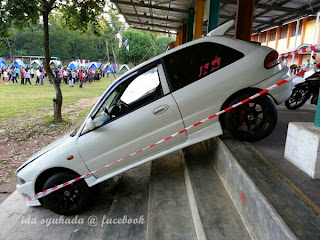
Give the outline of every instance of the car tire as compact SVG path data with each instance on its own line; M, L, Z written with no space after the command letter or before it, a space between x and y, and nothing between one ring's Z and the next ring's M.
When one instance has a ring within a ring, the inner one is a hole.
M225 126L229 131L233 137L238 139L244 141L252 142L261 140L265 138L272 132L275 127L277 120L277 111L273 102L268 96L263 95L263 96L258 97L229 111L225 115L224 122ZM239 102L254 94L245 94L237 97L231 102L230 106Z
M86 183L83 179L80 180L58 190L53 192L47 196L43 197L44 206L54 212L61 215L74 215L80 213L84 209L87 204L89 196L89 188ZM43 186L43 190L45 190L66 182L73 179L78 177L78 175L72 172L64 171L56 173L48 178L45 182Z

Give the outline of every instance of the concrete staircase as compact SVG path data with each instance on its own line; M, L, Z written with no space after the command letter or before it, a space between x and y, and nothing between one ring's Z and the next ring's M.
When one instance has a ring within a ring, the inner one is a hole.
M133 218L143 215L146 222L144 225L108 225L105 232L105 239L193 239L251 239L245 226L236 208L209 160L207 152L202 144L198 144L183 151L179 151L154 161L148 165L142 166L128 172L121 177L114 203L108 217L112 219L121 217L126 214Z
M96 225L83 224L71 225L61 225L53 224L49 226L38 224L22 224L21 219L30 216L39 220L60 217L43 208L23 208L24 200L14 192L1 206L0 219L0 239L121 239L136 240L145 239L149 240L186 239L228 239L268 239L272 240L293 239L320 239L320 218L310 207L305 204L296 193L264 164L248 147L246 143L226 138L215 138L192 146L126 172L120 176L115 188L109 186L108 182L99 185L93 195L93 202L86 212L78 216L86 221L94 215L99 221Z

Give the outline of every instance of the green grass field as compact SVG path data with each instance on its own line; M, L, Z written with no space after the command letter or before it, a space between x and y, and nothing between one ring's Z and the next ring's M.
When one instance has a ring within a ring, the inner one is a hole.
M26 112L36 112L40 110L40 108L47 107L52 111L53 105L53 98L55 98L55 91L46 77L44 85L34 85L35 79L31 80L33 85L12 84L12 81L7 85L5 85L1 78L0 83L0 122L2 122L13 116ZM79 88L78 84L71 88L68 84L61 83L61 88L63 96L63 108L78 101L79 99L96 97L100 96L108 87L114 79L112 75L108 78L103 78L99 81L93 81L93 84L86 83L83 88Z

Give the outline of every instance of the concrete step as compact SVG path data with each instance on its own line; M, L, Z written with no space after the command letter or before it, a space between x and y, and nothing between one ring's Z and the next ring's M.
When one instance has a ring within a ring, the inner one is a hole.
M149 194L149 187L151 175L151 163L147 163L147 164L137 167L122 174L117 189L110 211L103 227L105 228L102 239L124 239L137 240L146 239L147 233L148 208Z
M152 171L150 187L149 206L148 232L147 239L151 240L155 239L159 240L176 239L186 240L187 239L197 239L196 233L194 225L186 188L183 169L182 155L181 151L177 151L177 152L156 160L152 164Z
M217 138L206 141L205 144L210 153L210 158L222 181L226 189L233 200L250 234L253 239L320 239L320 216L315 213L298 195L249 148L247 143L238 141L231 138L226 137L221 140Z
M185 171L186 175L186 179L189 179L193 194L190 195L190 199L194 197L195 201L194 203L197 207L200 219L206 239L226 239L230 240L235 239L251 239L245 226L242 221L240 216L234 204L223 185L217 173L214 169L212 164L209 160L207 152L203 144L199 143L190 147L183 149L185 159L186 167Z

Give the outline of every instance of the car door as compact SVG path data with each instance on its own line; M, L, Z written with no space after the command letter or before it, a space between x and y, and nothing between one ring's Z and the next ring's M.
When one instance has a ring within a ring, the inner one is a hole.
M97 127L93 130L78 137L78 146L80 154L90 171L93 171L127 156L140 150L184 128L181 116L175 101L169 91L163 68L161 64L152 64L139 71L132 77L123 82L117 87L106 97L104 102L100 105L100 109L92 117ZM174 138L146 150L95 173L94 174L97 178L125 168L156 154L162 151L165 151L186 141L186 134L182 133ZM116 106L115 101L120 101L123 106ZM126 107L130 108L128 112L120 113ZM110 112L106 113L106 107ZM117 111L113 110L117 107Z

